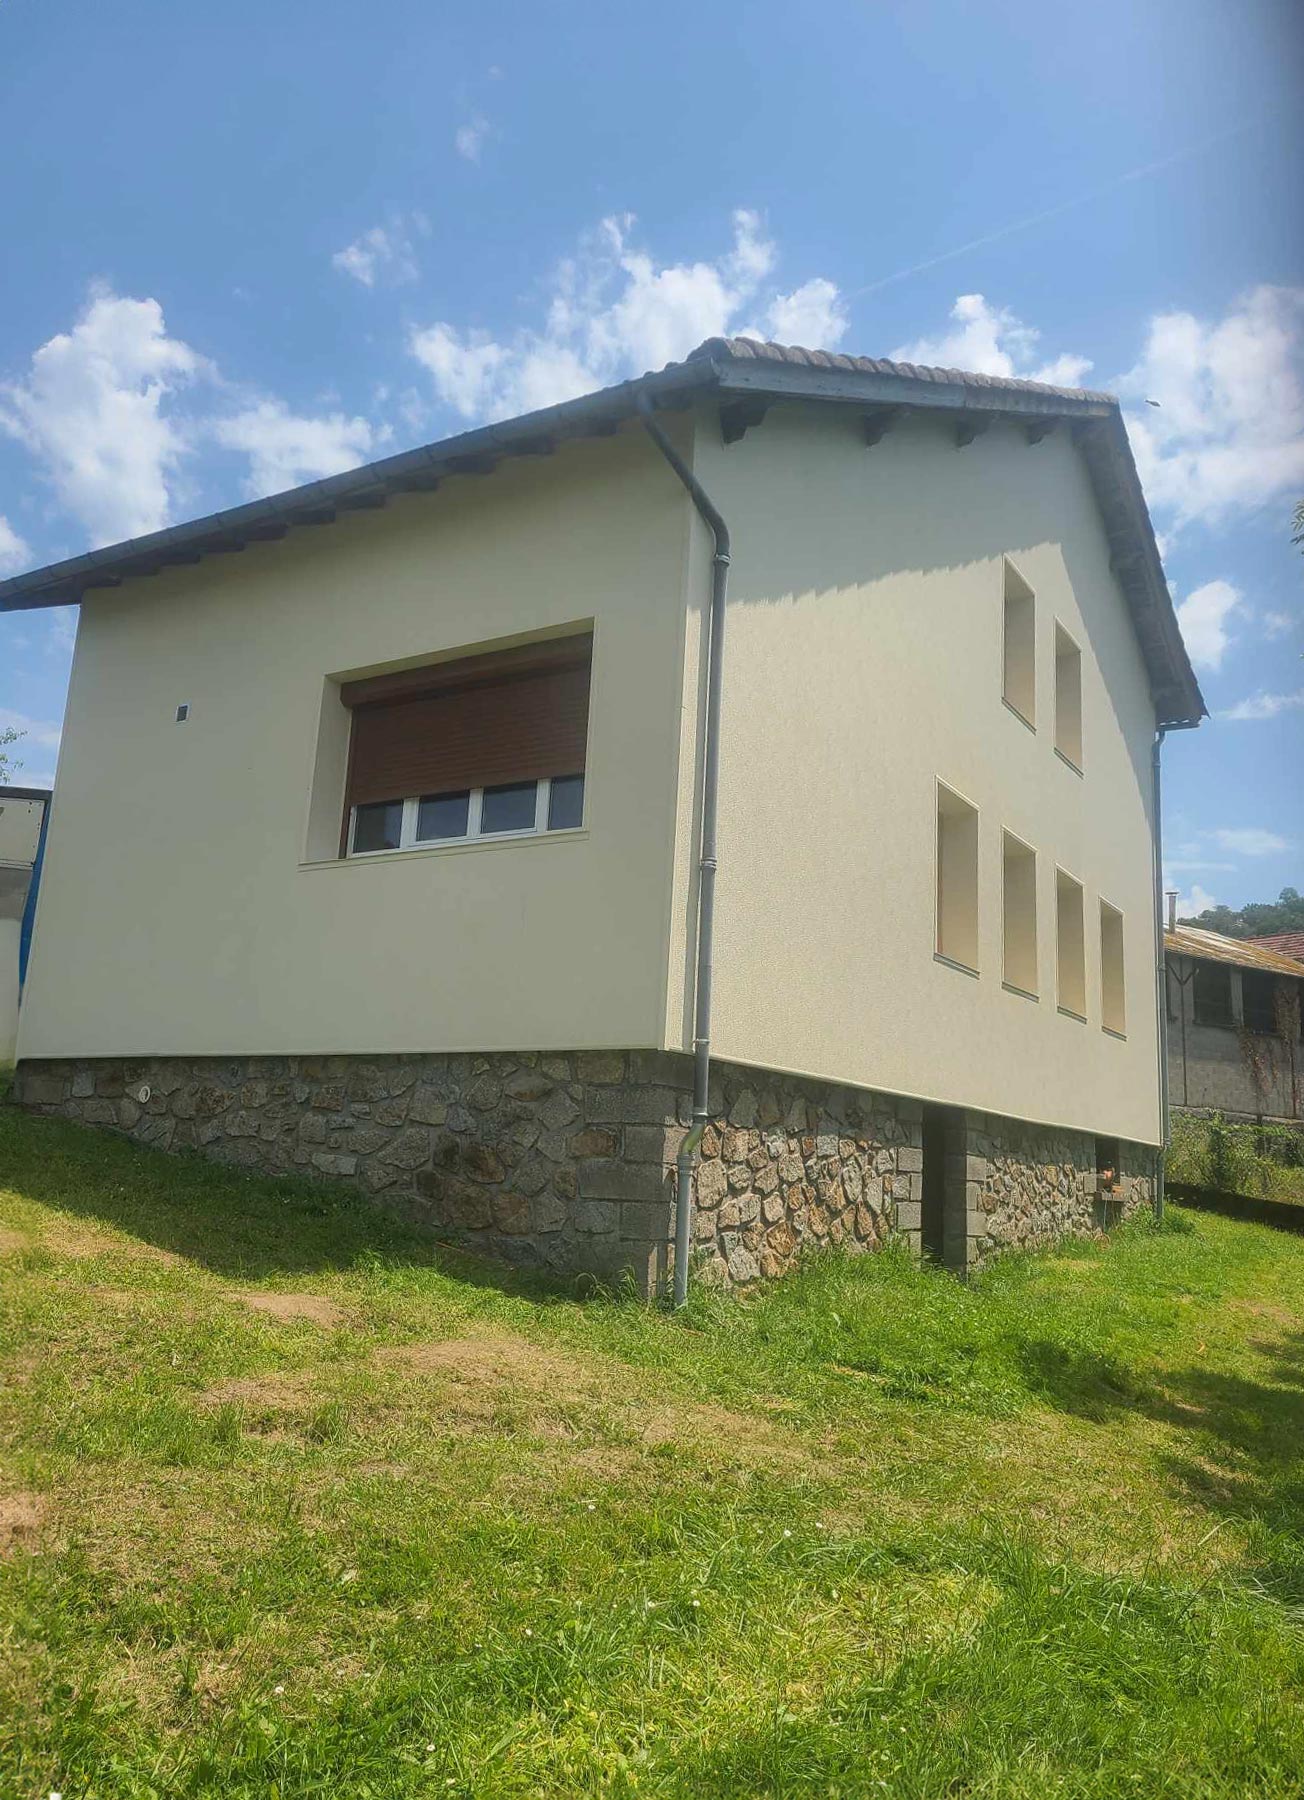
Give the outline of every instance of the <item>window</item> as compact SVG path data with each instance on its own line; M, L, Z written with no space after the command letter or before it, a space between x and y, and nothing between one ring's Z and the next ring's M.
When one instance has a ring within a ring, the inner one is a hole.
M1102 1024L1104 1029L1121 1036L1126 1032L1126 1016L1123 917L1120 911L1101 899L1100 905L1100 939Z
M937 840L936 953L975 972L978 967L978 814L975 808L940 782L937 788Z
M1201 962L1194 964L1193 983L1193 1012L1195 1025L1222 1028L1234 1028L1231 992L1231 970L1227 965Z
M1036 880L1036 855L1031 848L1007 831L1003 833L1003 980L1006 985L1032 997L1039 993Z
M1276 1013L1276 978L1270 974L1246 970L1241 975L1243 1023L1247 1031L1262 1034L1275 1034L1278 1028Z
M587 633L343 684L339 697L352 714L343 841L348 854L363 855L429 845L575 829L582 825L591 649Z
M1006 558L1004 566L1003 695L1007 704L1029 725L1035 725L1035 597L1032 590Z
M1073 640L1058 623L1055 629L1055 749L1079 772L1083 765L1081 672L1081 652Z
M1061 870L1056 872L1057 941L1057 998L1059 1009L1083 1021L1086 1016L1086 997L1083 892L1082 885Z

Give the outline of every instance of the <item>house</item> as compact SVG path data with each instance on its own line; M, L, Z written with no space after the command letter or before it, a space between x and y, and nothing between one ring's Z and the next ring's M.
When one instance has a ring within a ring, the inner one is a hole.
M50 796L49 789L0 785L0 1068L10 1064L14 1058L17 1035L19 1000L25 956L24 921L33 884L33 869L37 863Z
M1304 1085L1304 1045L1300 1044L1304 1008L1304 963L1254 940L1240 940L1171 920L1165 933L1167 988L1169 1088L1172 1104L1185 1109L1220 1112L1243 1119L1298 1121L1301 1117L1301 1090Z
M783 1271L809 1243L871 1248L894 1233L960 1267L1008 1244L1044 1241L1150 1197L1162 1130L1155 863L1157 729L1196 724L1204 707L1180 638L1117 403L1104 395L735 340L710 340L683 362L617 387L1 583L0 607L82 603L59 785L19 1049L19 1094L28 1105L255 1167L342 1178L469 1245L557 1269L631 1270L645 1289L690 1259L734 1282Z

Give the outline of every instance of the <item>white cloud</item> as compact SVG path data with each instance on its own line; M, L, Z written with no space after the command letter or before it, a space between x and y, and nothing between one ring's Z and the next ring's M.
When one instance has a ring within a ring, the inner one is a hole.
M0 708L0 734L9 727L21 734L18 743L9 746L6 752L15 771L21 770L20 783L31 786L48 786L53 784L53 771L61 739L60 723L34 719L12 710ZM33 764L32 756L35 751L43 757L41 764Z
M19 572L30 566L34 560L33 553L26 542L0 513L0 578Z
M1304 488L1304 289L1263 285L1240 297L1221 320L1207 323L1186 312L1161 313L1150 320L1142 357L1116 384L1124 399L1159 402L1157 408L1141 404L1128 417L1129 432L1150 503L1170 516L1174 531L1196 520L1216 525L1235 512L1252 510Z
M1217 843L1226 850L1249 856L1269 855L1290 850L1292 846L1290 842L1276 833L1262 828L1243 827L1215 829L1212 834Z
M890 352L891 360L948 368L1006 378L1030 379L1060 386L1079 386L1093 365L1088 358L1064 353L1048 362L1038 362L1039 332L1019 319L1010 309L991 306L982 294L959 295L949 314L955 328L939 337L917 339Z
M1195 590L1176 607L1177 618L1188 653L1196 667L1213 671L1218 670L1231 640L1227 622L1243 605L1241 592L1225 580L1213 580Z
M1237 863L1203 858L1181 858L1169 861L1166 865L1166 878L1179 873L1206 872L1233 872L1238 867Z
M473 163L479 162L484 143L490 131L489 123L484 117L477 115L456 130L454 141L457 153L465 159Z
M1179 893L1176 910L1178 920L1193 919L1208 910L1215 908L1219 903L1215 897L1204 889L1199 883L1193 883L1189 892L1184 896Z
M127 299L97 288L71 332L56 334L36 351L25 377L0 389L0 424L29 448L42 465L63 506L81 522L94 545L152 532L167 524L170 510L169 483L189 445L185 426L163 410L167 401L209 367L188 345L169 336L158 301Z
M432 376L439 398L467 419L503 417L552 404L680 358L704 339L740 331L741 308L759 305L763 316L799 318L842 330L839 290L819 277L784 296L765 288L776 262L776 251L756 213L741 209L734 214L732 246L715 260L661 265L632 239L634 221L631 215L609 216L555 272L545 321L540 329L525 329L505 340L440 321L411 333L410 351Z
M367 420L336 413L315 418L294 413L279 400L264 398L237 413L216 421L212 432L221 445L248 454L251 465L245 483L245 491L255 499L359 465L373 449L378 436Z
M1288 694L1279 694L1262 691L1241 701L1234 706L1221 712L1218 716L1229 721L1261 721L1271 719L1286 711L1304 708L1304 689Z
M837 287L825 278L816 276L789 294L776 296L766 315L771 336L776 341L808 348L835 349L847 331L848 319Z
M396 283L414 279L418 272L411 241L400 221L387 226L376 226L363 233L353 242L332 256L332 266L356 280L365 287L372 288L381 279Z
M1265 634L1273 640L1289 635L1296 627L1299 621L1289 613L1270 611L1262 615L1262 622Z

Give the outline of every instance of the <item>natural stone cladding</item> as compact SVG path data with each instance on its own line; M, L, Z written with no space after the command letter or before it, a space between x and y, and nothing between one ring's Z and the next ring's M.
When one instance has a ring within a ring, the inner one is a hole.
M956 1112L946 1135L947 1202L945 1217L945 1260L953 1266L975 1266L1006 1249L1049 1245L1069 1235L1086 1236L1151 1202L1153 1194L1153 1151L1126 1142L1119 1145L1119 1167L1114 1187L1102 1194L1097 1169L1097 1141L1093 1135L974 1112Z
M630 1274L647 1293L666 1281L673 1230L674 1161L689 1121L690 1058L645 1050L472 1055L100 1059L20 1063L14 1096L30 1109L116 1130L162 1150L191 1150L244 1168L350 1182L388 1208L471 1250L560 1273ZM813 1244L862 1253L897 1237L919 1252L923 1164L922 1107L914 1100L718 1063L695 1181L694 1252L702 1276L733 1285L782 1274ZM1094 1138L956 1110L946 1136L946 1261L967 1267L1004 1248L1098 1228ZM1121 1210L1149 1195L1149 1173L1125 1145Z

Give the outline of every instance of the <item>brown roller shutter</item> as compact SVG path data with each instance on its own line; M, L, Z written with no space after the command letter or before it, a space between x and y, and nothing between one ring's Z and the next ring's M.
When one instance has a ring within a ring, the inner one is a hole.
M354 712L346 806L583 772L587 732L591 639L585 637L489 656L482 656L346 685L341 693Z

